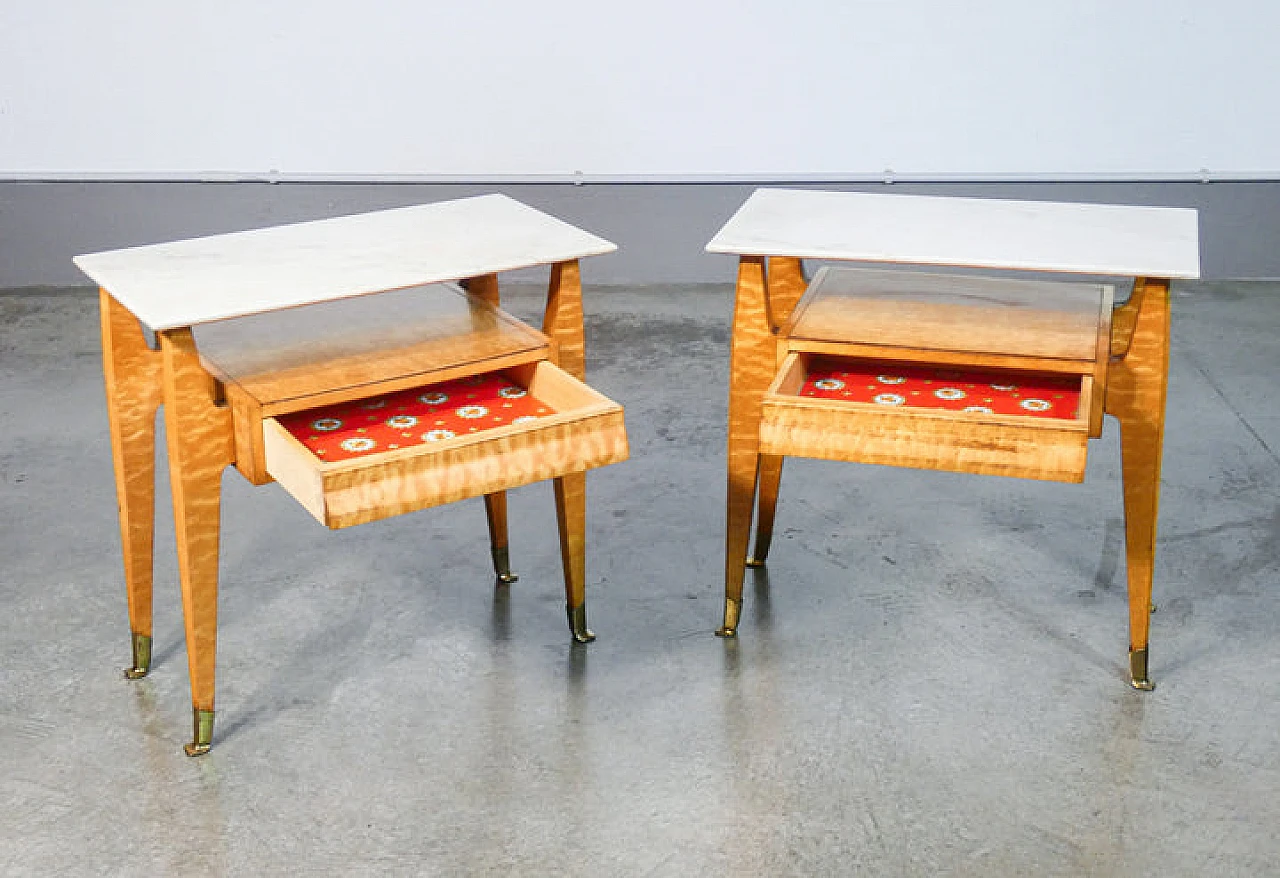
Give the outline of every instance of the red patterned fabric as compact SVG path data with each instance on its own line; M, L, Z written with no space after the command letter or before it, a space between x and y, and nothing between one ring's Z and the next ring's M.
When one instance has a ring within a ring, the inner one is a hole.
M489 373L399 392L280 416L278 422L318 457L327 461L340 461L448 439L549 415L555 411L501 374Z
M799 395L806 397L885 405L1061 419L1074 419L1077 415L1080 392L1080 378L1039 374L981 370L964 367L934 366L824 358L815 358L810 364L810 373Z

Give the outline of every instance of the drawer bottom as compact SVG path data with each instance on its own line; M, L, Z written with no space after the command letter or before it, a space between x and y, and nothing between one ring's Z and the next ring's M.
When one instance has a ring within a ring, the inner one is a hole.
M378 453L444 441L461 436L471 435L511 424L527 423L556 412L504 373L488 373L364 399L302 411L277 417L278 423L321 460L332 462L367 457Z

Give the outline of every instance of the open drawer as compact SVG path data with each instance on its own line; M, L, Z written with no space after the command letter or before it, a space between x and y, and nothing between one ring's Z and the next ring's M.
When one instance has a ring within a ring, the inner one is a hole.
M626 460L628 451L621 407L545 360L454 381L262 420L267 472L316 518L330 528L341 528Z
M1029 372L981 367L941 366L836 357L792 351L764 397L760 433L761 453L1073 482L1083 481L1094 380L1089 374Z

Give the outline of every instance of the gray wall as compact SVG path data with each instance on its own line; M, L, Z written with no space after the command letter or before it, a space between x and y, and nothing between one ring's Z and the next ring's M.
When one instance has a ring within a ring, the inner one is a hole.
M89 282L70 263L74 254L500 191L619 243L619 252L585 262L584 280L598 284L633 284L730 282L735 272L731 258L703 253L704 244L758 184L585 184L293 183L67 182L0 182L0 288L85 286ZM1280 182L1144 183L1071 183L990 183L804 184L813 188L1192 207L1200 210L1202 273L1206 279L1280 279Z

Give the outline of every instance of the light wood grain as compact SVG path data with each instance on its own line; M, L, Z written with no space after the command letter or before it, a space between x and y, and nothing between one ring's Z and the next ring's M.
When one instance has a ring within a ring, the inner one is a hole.
M788 338L830 342L861 343L918 350L942 350L1093 362L1097 352L1100 306L1110 289L1105 285L845 268L824 268L817 274L786 331Z
M1139 310L1142 303L1145 291L1146 278L1135 278L1132 290L1127 301L1113 308L1112 323L1113 328L1110 349L1111 357L1123 357L1127 354L1133 335Z
M768 259L766 270L767 296L766 301L771 330L777 335L791 320L796 307L805 294L808 285L802 259L774 255ZM757 491L757 504L754 546L749 561L757 565L763 564L767 559L771 544L784 458L776 455L761 455L758 462ZM787 352L784 344L780 342L777 346L777 363L781 365Z
M271 418L264 423L267 466L272 476L321 522L336 529L565 475L627 459L628 452L621 407L544 361L532 368L529 392L558 410L533 422L507 425L475 434L341 462L322 462Z
M454 285L437 284L209 324L195 330L201 355L209 370L223 381L235 383L270 413L281 413L280 403L323 396L329 401L346 389L369 387L501 358L542 359L550 342L544 335L518 321L478 295L470 296ZM366 395L387 391L376 389L356 392Z
M1066 360L963 351L926 350L870 344L813 341L805 339L780 338L778 346L783 360L792 351L869 360L878 360L935 365L950 365L974 368L1007 369L1073 375L1093 371L1097 364L1092 360Z
M148 348L140 322L104 289L100 291L100 317L107 410L117 494L123 561L131 633L152 636L156 414L162 400L161 354Z
M555 479L553 484L566 602L566 606L570 611L585 604L585 544L586 522L586 485L585 472L574 472Z
M1091 375L1081 376L1081 412L1072 420L983 414L908 407L893 407L795 396L781 389L802 384L807 365L804 355L792 355L763 400L760 434L760 453L1071 482L1082 482L1085 468L1089 418L1087 409L1092 383Z
M261 404L237 385L233 383L223 384L227 404L232 413L235 467L252 484L259 486L270 483L272 479L265 469L265 452L263 447L261 423L264 416Z
M773 377L776 354L775 338L770 325L766 294L765 259L755 256L743 256L739 261L731 346L728 427L726 520L725 600L740 602L756 491L759 459L759 433L762 398Z
M756 565L762 565L767 559L771 545L784 460L783 455L761 453L759 457L758 472L758 499L754 548L749 560Z
M485 496L486 517L490 538L491 552L496 560L498 553L508 549L509 545L507 510L507 499L504 491ZM498 277L495 273L461 280L461 286L469 293L497 309L500 305L500 290ZM501 578L504 574L510 576L510 569L494 571Z
M550 339L506 314L480 294L469 295L453 284L439 284L204 325L194 330L204 365L226 384L228 400L235 414L236 468L256 486L269 482L261 426L262 418L394 392L546 358ZM473 280L487 296L497 301L496 277Z
M1150 609L1153 580L1169 352L1170 305L1168 280L1147 278L1135 285L1136 302L1132 297L1132 320L1117 321L1117 333L1129 338L1128 344L1120 345L1126 352L1112 362L1105 409L1120 422L1126 537L1126 566L1128 582L1131 650L1148 647Z
M776 333L789 322L794 310L804 295L808 287L802 260L790 257L774 256L768 260L766 270L766 279L768 287L767 303L771 329Z
M234 441L230 409L218 404L219 393L216 381L202 368L190 329L171 329L158 334L163 361L165 421L177 549L193 706L196 710L213 710L216 651L221 479L223 470L233 462Z
M507 493L501 491L484 495L487 525L490 538L491 553L495 556L502 550L509 550L508 515ZM496 574L500 576L504 573L510 574L509 570L495 570Z
M554 341L552 361L567 373L581 380L585 380L585 338L580 273L578 261L568 261L552 265L542 332Z
M1106 390L1110 377L1111 349L1113 338L1114 288L1109 286L1099 306L1098 331L1092 375L1093 383L1089 407L1090 419L1089 432L1090 438L1098 438L1102 435Z
M498 278L496 274L491 273L484 275L463 279L460 283L463 289L495 307L500 306L500 291Z

